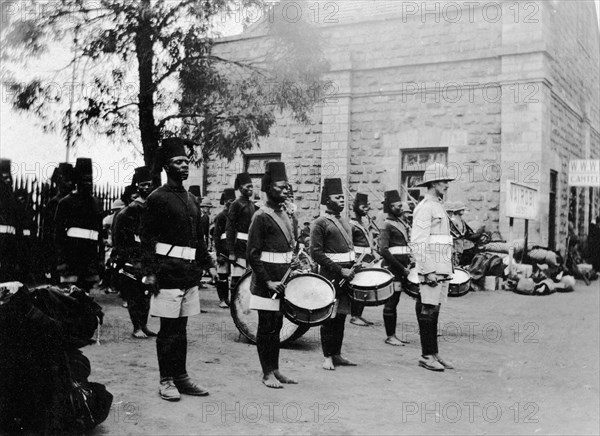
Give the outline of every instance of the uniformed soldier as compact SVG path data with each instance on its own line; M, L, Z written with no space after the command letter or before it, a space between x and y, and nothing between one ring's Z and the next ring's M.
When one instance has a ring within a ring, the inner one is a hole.
M261 191L267 194L267 202L254 215L249 231L247 258L252 271L250 308L258 311L259 318L256 344L263 375L262 381L268 388L283 388L282 383L295 385L295 381L283 375L279 370L280 333L283 321L283 316L280 310L280 299L273 297L284 292L285 285L281 281L291 264L295 243L293 228L287 212L283 206L289 192L284 162L268 162L261 186Z
M220 199L220 203L225 208L216 216L214 224L214 231L213 236L217 258L217 264L218 280L215 284L220 302L218 307L227 308L229 304L229 277L231 268L228 261L229 253L226 242L226 230L228 210L232 202L235 201L235 190L232 188L226 188L223 192Z
M211 228L211 210L213 206L209 199L203 199L200 204L201 211L202 215L202 223L203 235L205 239L205 243L211 252L210 226Z
M411 228L406 219L411 212L408 202L402 202L397 189L384 192L384 211L388 215L382 226L379 238L379 251L384 260L383 265L394 274L394 294L385 303L383 310L383 319L387 337L384 343L394 346L403 346L407 343L396 336L397 314L397 308L400 298L403 284L408 276L411 262L409 245Z
M347 292L347 288L339 285L342 279L349 283L354 277L352 267L355 261L355 257L351 225L341 214L345 206L345 201L340 178L324 179L321 203L327 207L325 215L316 219L311 230L311 241L310 246L312 259L320 266L320 274L335 283L336 295L339 302L336 315L323 323L320 329L321 341L324 357L323 368L327 370L334 370L337 365L356 366L356 364L342 357L341 352L344 334L346 316L350 313L350 299Z
M455 230L454 247L453 255L454 259L454 266L460 266L467 256L463 256L464 252L473 248L475 244L473 243L478 240L482 233L475 233L465 221L463 217L466 207L463 202L459 201L454 204L453 210L454 214L451 218Z
M100 201L92 195L93 187L92 160L87 158L78 158L75 167L75 177L76 191L68 195L58 203L55 219L55 244L57 249L58 263L57 269L60 275L60 283L66 285L75 284L88 292L98 282L104 266L104 243L102 233L102 207Z
M350 221L352 228L352 234L354 249L357 259L364 253L367 255L363 258L365 262L371 262L375 259L376 253L374 249L375 247L373 236L369 229L369 221L368 214L369 210L368 195L361 193L357 193L353 203L353 209L354 215ZM366 326L371 325L374 323L363 318L364 304L355 301L351 301L351 323L360 326Z
M143 276L140 232L141 219L146 210L146 200L154 188L153 177L150 168L143 166L135 169L131 186L134 186L139 194L133 202L119 212L114 220L113 241L113 254L115 258L117 274L116 282L121 295L127 301L127 307L133 327L132 337L137 338L144 338L157 335L146 327L149 310L150 295L147 294L145 286L140 282Z
M0 159L0 282L8 282L18 280L20 275L18 257L18 236L22 230L17 214L17 206L13 190L13 180L11 172L11 161L7 159Z
M56 270L57 265L55 241L54 237L55 233L55 217L58 204L62 199L72 192L73 188L74 171L73 166L69 163L60 163L51 176L51 182L56 185L57 190L56 195L49 200L44 210L42 235L45 257L45 272L50 277L52 284L58 284L60 279L59 275Z
M246 259L246 252L249 226L256 209L255 205L251 200L253 196L253 183L248 173L239 173L235 180L234 189L240 191L240 196L233 202L229 208L226 231L227 235L227 245L229 253L229 258L232 262L231 283L231 289L235 288L238 281L244 273L247 266Z
M425 197L416 207L413 214L412 237L411 247L414 255L420 282L419 296L415 308L419 324L422 354L419 360L419 366L435 371L454 368L451 363L441 358L438 353L437 329L440 305L446 301L450 279L453 273L452 256L452 247L453 241L451 236L449 219L442 204L442 200L448 189L448 182L455 179L448 176L447 168L443 165L435 163L426 168L423 181L417 186L424 186L428 189Z
M180 138L169 138L163 140L158 153L158 161L167 174L167 183L156 189L146 200L146 210L141 219L141 238L144 269L147 275L142 282L154 288L150 306L150 315L160 317L160 330L156 341L160 380L159 394L161 398L170 401L178 401L181 394L200 396L208 395L208 391L194 383L188 375L186 367L187 349L187 335L186 330L188 317L200 314L200 301L198 288L204 268L208 268L215 282L217 278L215 265L202 239L200 213L193 196L182 186L189 174L189 161L186 150L186 141Z

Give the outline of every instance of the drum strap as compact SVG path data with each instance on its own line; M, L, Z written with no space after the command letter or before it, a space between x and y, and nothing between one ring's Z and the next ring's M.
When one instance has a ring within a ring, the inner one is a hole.
M369 242L369 247L373 247L373 240L370 233L367 230L358 220L351 220L350 223L358 228L364 235Z
M348 248L353 249L353 244L352 239L346 230L338 220L333 217L326 215L325 214L325 218L326 218L332 222L338 229L344 238L348 246Z
M400 231L404 238L407 243L409 242L409 238L407 230L402 224L398 221L387 219L386 218L385 222L388 223L399 231Z
M262 208L265 213L277 224L286 238L290 247L293 247L293 240L294 242L292 226L289 221L286 213L284 219L277 215L274 210L266 205L265 204Z

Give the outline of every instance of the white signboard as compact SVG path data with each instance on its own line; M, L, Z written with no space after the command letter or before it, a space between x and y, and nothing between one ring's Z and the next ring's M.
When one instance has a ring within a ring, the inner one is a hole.
M507 203L506 214L508 217L531 220L537 220L539 203L538 193L537 189L508 180L507 183Z
M588 160L571 160L569 163L569 180L568 185L578 187L600 187L600 160L586 159Z

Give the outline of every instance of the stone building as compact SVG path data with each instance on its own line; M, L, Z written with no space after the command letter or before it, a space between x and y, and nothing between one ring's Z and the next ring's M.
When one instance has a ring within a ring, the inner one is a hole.
M304 13L317 24L325 43L325 54L331 65L329 99L314 109L311 125L298 125L282 114L269 137L262 140L260 148L237 158L233 162L213 161L205 164L205 193L215 201L223 187L231 186L234 174L246 169L259 179L265 160L280 159L288 164L302 223L320 214L319 195L322 178L340 176L352 192L367 192L373 209L380 209L384 191L401 187L403 195L418 197L419 191L411 188L419 180L426 165L435 161L445 163L458 180L450 186L448 201L464 201L468 206L466 220L483 224L507 237L506 198L507 180L514 180L539 189L539 218L529 224L530 241L563 249L570 218L581 235L587 233L590 219L600 213L599 188L569 188L568 183L569 159L600 159L600 109L599 34L596 8L591 1L410 2L406 1L351 0L335 2L310 2ZM260 52L265 28L258 23L239 36L224 38L216 45L220 55L243 60ZM285 8L278 7L269 19L294 20L301 10L287 3ZM523 233L523 221L515 220L515 237Z

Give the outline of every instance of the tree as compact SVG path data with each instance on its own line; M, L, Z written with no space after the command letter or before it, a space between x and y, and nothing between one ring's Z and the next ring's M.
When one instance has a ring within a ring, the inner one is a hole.
M68 138L78 139L89 129L132 144L141 143L146 165L152 165L160 139L166 135L183 134L200 145L202 155L233 158L237 151L257 146L260 136L266 136L274 122L276 110L287 110L299 121L307 121L311 109L321 98L326 87L321 78L328 66L323 60L316 28L304 22L293 26L280 23L263 21L268 37L277 42L260 62L227 59L214 53L215 38L219 35L216 23L233 8L251 7L265 16L273 4L262 0L165 0L56 0L52 3L28 0L18 3L39 12L12 20L3 40L3 52L25 60L42 54L52 44L74 42L73 61L65 67L73 70L81 97L67 109L61 109L63 117L59 123L50 115L53 107L65 103L66 96L52 97L41 79L35 78L18 87L14 101L14 109L35 113L47 128L59 127ZM297 88L311 92L289 93L291 81L297 83ZM95 91L92 95L83 92L84 83L92 83Z

